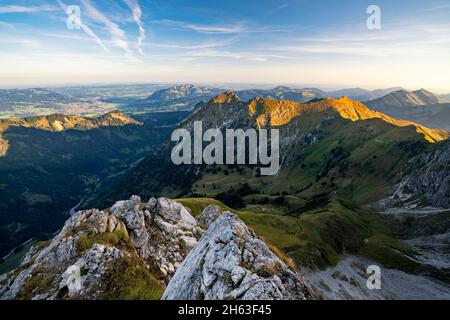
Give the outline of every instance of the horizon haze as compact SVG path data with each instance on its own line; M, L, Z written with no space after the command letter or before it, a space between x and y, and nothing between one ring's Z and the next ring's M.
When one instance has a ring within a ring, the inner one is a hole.
M368 9L373 3L369 1L347 1L341 4L330 1L270 1L226 2L210 1L206 4L195 1L146 1L126 0L112 2L84 0L48 0L16 1L0 0L0 87L64 86L86 84L137 83L245 83L298 85L325 88L363 87L368 89L377 88L402 87L409 89L426 88L440 94L449 93L450 63L449 59L450 43L448 39L450 4L445 0L419 1L377 1L376 5L380 8L380 29L371 30L366 24L372 15Z

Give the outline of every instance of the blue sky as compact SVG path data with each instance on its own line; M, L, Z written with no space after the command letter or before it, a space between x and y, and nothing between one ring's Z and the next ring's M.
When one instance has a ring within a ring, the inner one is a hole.
M446 0L411 1L401 0L280 0L201 1L187 0L128 0L106 1L85 0L19 1L0 0L0 86L59 85L89 83L185 82L204 83L267 83L328 88L360 86L370 88L397 86L413 89L423 87L442 93L450 93L450 2ZM368 30L366 23L369 16L366 11L369 5L378 5L381 10L381 30ZM79 6L81 15L80 28L71 29L67 27L67 8L72 5Z

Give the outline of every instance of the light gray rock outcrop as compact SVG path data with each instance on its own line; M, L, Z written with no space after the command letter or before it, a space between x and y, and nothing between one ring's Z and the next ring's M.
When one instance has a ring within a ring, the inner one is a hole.
M312 298L311 294L301 278L294 272L279 258L238 218L230 212L224 212L211 222L209 228L182 264L168 285L162 299L177 300L183 299L192 300L204 299L211 300L236 299L250 300L263 299L292 299L299 300ZM208 208L203 218L214 216L212 208Z
M221 215L221 213L220 209L215 206L211 205L209 205L209 206L205 208L201 214L197 217L196 218L197 221L202 228L206 230L210 225L213 222Z
M151 198L145 208L146 226L148 233L148 243L140 249L140 254L144 259L151 260L151 264L156 265L167 280L173 275L188 253L196 244L198 239L202 236L203 230L198 226L196 221L182 205L173 200L162 198L157 199Z
M195 246L203 231L185 208L175 201L163 198L150 200L146 205L141 204L141 198L134 196L128 200L116 202L109 210L101 211L96 209L81 211L72 215L58 234L45 246L37 245L32 247L26 255L20 268L0 277L0 299L15 299L19 298L39 300L46 299L58 299L65 296L87 299L94 299L101 294L102 281L109 271L109 266L120 258L133 256L140 260L153 272L158 271L156 276L164 282L168 282L191 248Z
M50 242L33 246L26 255L20 268L0 277L0 300L21 299L43 300L66 299L99 299L121 288L116 280L126 268L143 268L146 280L151 279L163 288L169 282L164 299L307 299L312 297L303 280L278 257L240 220L229 212L222 213L217 207L208 206L196 221L181 204L167 198L153 199L143 205L139 197L134 196L128 200L118 202L108 210L101 211L96 209L81 211L72 215L61 230Z
M83 296L92 295L91 288L100 288L102 285L102 278L107 272L109 263L117 260L127 254L114 247L109 247L95 243L94 246L90 249L72 265L65 270L61 276L61 280L59 285L59 289L67 288L69 297Z
M20 268L4 276L0 281L0 299L4 300L21 298L42 299L56 299L61 289L65 289L61 284L68 275L64 272L78 261L81 254L85 261L94 261L86 271L88 276L91 269L93 277L97 278L103 274L97 269L111 261L109 253L112 249L119 251L118 249L110 248L93 243L93 247L84 254L77 246L82 236L89 234L90 237L120 230L126 233L126 228L120 220L102 211L94 209L79 212L73 215L65 224L61 231L51 241L46 247L35 246L30 249L24 258ZM81 290L85 293L95 286L93 279L89 279ZM34 288L29 282L37 279ZM84 267L81 263L77 263L79 268ZM120 257L116 253L115 258Z

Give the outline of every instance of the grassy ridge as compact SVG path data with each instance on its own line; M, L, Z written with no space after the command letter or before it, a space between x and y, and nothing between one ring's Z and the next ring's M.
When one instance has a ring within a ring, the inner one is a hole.
M204 198L186 198L176 200L189 209L195 217L199 214L210 204L217 206L221 209L235 213L262 238L269 244L274 246L293 259L297 266L322 269L337 264L344 254L353 254L362 255L382 263L387 266L407 271L415 271L415 263L409 258L416 253L408 245L388 235L389 231L375 213L347 208L351 206L334 199L326 206L296 215L270 214L246 210L235 210L214 199Z

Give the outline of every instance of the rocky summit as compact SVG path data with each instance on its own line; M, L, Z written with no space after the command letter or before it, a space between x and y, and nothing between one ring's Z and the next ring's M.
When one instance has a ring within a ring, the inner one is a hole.
M230 212L225 212L217 217L217 211L212 208L207 208L199 219L211 222L209 228L182 264L169 284L162 299L173 300L196 300L200 299L215 300L241 299L246 300L266 300L271 299L282 300L301 300L310 299L312 295L299 276L293 271L278 257L238 218Z
M65 224L62 230L50 242L34 246L27 254L20 268L0 278L0 298L5 299L21 299L98 298L122 288L116 288L114 272L129 264L133 268L142 264L149 276L156 286L164 286L169 280L188 252L196 243L203 231L197 225L195 220L184 207L172 200L163 198L157 199L152 198L147 204L142 204L139 197L133 196L130 200L117 202L110 209L102 211L95 209L77 212ZM81 286L74 289L67 281L72 270L80 270Z
M183 297L190 299L307 299L313 296L300 278L233 214L226 212L222 214L218 208L209 206L196 221L187 209L176 201L164 198L151 198L149 202L143 204L138 196L133 196L129 200L116 202L110 209L101 211L96 209L80 211L71 216L62 229L53 239L37 244L30 249L19 268L0 277L0 300L21 299L46 300L75 299L159 299L167 286L163 299L177 299Z

